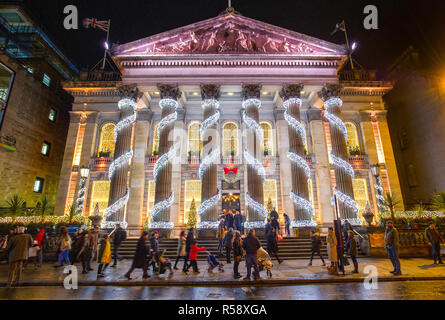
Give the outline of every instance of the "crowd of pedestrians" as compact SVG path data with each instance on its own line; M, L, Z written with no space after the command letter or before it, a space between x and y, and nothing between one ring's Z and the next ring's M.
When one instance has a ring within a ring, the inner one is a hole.
M183 260L182 272L187 275L190 269L196 274L200 273L197 261L198 252L206 252L209 273L217 267L223 273L225 265L217 259L225 256L226 264L231 264L233 258L233 276L236 280L242 277L239 266L244 258L246 265L246 275L244 279L261 279L259 262L274 256L280 265L282 261L279 256L279 242L282 238L277 212L273 209L267 219L264 231L266 239L266 250L263 249L254 229L249 229L246 235L242 226L244 219L239 212L225 211L220 218L216 235L218 242L216 256L204 247L200 246L196 238L194 228L181 232L177 244L177 255L173 266L163 255L164 251L159 248L159 233L144 231L137 243L135 254L130 268L124 276L129 280L134 269L142 269L144 279L150 277L148 271L151 266L154 274L160 274L169 269L171 274L178 269L178 263ZM122 258L119 254L119 249L123 241L127 240L127 232L119 225L110 233L100 235L99 226L88 230L78 229L71 238L66 227L60 227L57 243L57 260L56 267L81 263L83 275L93 270L92 263L97 262L97 278L102 278L109 265L114 261L111 267L115 267ZM44 228L38 229L34 241L31 235L27 234L24 227L19 227L10 233L1 245L6 250L9 266L8 288L18 282L22 272L29 262L33 262L35 270L43 264L44 253L48 246L48 238ZM344 273L344 266L349 264L348 257L353 261L353 273L359 273L357 236L361 236L350 224L347 219L342 226L341 231L329 226L326 240L329 264L328 273L338 275L339 271ZM391 273L397 276L402 274L399 257L399 232L391 221L387 221L384 236L385 249L393 266ZM434 222L431 222L425 232L425 238L431 248L434 264L443 264L440 252L440 245L443 240ZM318 230L313 230L310 235L311 243L311 256L308 264L310 267L316 254L321 260L323 266L327 265L321 253L322 239ZM290 218L284 213L285 233L289 236Z

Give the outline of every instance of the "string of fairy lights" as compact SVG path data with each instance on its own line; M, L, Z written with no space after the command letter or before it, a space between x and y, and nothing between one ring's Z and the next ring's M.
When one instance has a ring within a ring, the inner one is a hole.
M198 208L198 216L200 217L200 221L197 225L197 229L213 229L218 227L219 223L205 220L205 213L212 208L217 205L221 197L221 192L218 190L217 194L202 202ZM219 109L220 105L219 101L215 99L204 99L201 105L203 110L210 107L215 108L216 112L209 116L202 122L200 130L200 140L205 142L207 130L218 123L220 117L220 113ZM211 147L211 152L203 157L199 169L199 177L201 181L203 181L205 174L213 164L217 163L217 162L220 157L220 149L219 144L214 141Z
M114 131L114 139L116 143L119 136L122 131L132 125L136 120L136 116L137 104L135 100L128 98L122 98L118 103L118 107L120 111L125 108L129 108L131 111L130 115L120 120L116 125ZM126 192L123 197L122 197L105 209L103 214L104 220L102 223L102 228L107 228L112 227L117 224L120 224L124 227L126 227L127 223L123 221L111 221L107 220L110 216L114 214L123 210L129 199L129 190L127 186ZM123 154L113 160L113 161L110 165L108 175L110 180L112 179L116 171L120 168L129 164L133 156L133 152L131 148Z
M174 199L174 195L172 191L169 197L160 201L153 206L150 211L150 215L151 221L149 224L149 228L166 229L171 229L174 227L174 223L169 221L154 221L161 213L169 208L173 205ZM176 121L178 116L177 111L179 104L175 99L169 98L164 98L159 101L159 105L162 111L165 108L172 108L173 112L161 119L158 126L158 137L161 137L162 132L173 123ZM156 183L161 172L168 164L175 154L176 150L176 145L173 145L169 151L160 156L155 165L153 169L153 174L155 182Z
M292 227L307 227L316 225L315 221L313 221L314 215L314 208L311 202L304 198L299 196L292 191L291 191L289 195L295 206L308 212L310 219L308 220L300 220L292 221ZM289 126L295 130L302 140L303 144L305 144L306 138L306 134L303 126L296 118L289 114L288 110L291 105L296 105L301 106L302 102L301 98L291 97L283 102L283 107L285 108L284 117ZM294 152L288 151L287 156L290 161L294 163L301 169L304 171L307 181L309 181L311 172L310 173L310 168L306 161L306 159Z
M252 105L259 109L261 106L261 102L259 99L251 98L243 101L242 105L243 109L243 120L247 127L254 130L257 138L259 139L260 145L262 145L264 141L264 133L261 127L257 121L247 115L246 108ZM245 221L245 229L259 228L264 227L265 222L264 222L268 215L267 210L263 204L261 204L255 200L246 192L246 202L247 206L253 209L259 216L263 218L262 220L254 221ZM244 158L247 164L254 168L255 170L261 178L263 185L265 182L266 174L265 169L261 162L257 159L246 149L245 149L243 153Z
M343 101L338 97L331 97L325 101L324 105L325 111L325 116L329 123L335 127L340 130L343 135L346 142L347 142L347 131L346 126L342 120L338 117L329 111L331 107L335 107L336 106L340 107L343 105ZM334 195L337 197L338 201L342 202L344 206L350 209L355 215L357 217L359 212L359 206L355 200L338 189L334 187ZM351 165L346 161L332 151L330 154L330 156L333 162L334 166L343 170L353 179L354 177L354 171ZM351 218L347 220L353 224L362 224L361 220L357 218Z

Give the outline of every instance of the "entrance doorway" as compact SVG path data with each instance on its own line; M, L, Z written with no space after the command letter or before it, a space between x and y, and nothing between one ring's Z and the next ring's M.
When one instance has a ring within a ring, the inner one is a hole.
M222 195L222 209L223 211L227 209L229 210L233 210L240 211L240 194L238 193L227 193Z

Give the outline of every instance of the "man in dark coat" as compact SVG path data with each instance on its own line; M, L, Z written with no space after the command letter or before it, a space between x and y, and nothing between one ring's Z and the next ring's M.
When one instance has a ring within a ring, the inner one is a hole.
M277 221L279 218L278 212L274 209L276 208L273 208L270 213L269 218L270 219L275 218Z
M234 217L231 210L230 209L225 218L225 220L226 226L228 230L231 228L233 228L234 221Z
M148 247L146 245L146 241L148 238L148 232L144 231L138 241L135 254L134 256L132 265L130 269L125 275L125 277L129 280L131 280L131 274L134 270L136 268L142 268L143 270L143 278L145 279L150 277L147 272L148 267L147 266L147 255L149 251Z
M275 230L277 234L280 230L280 227L278 219L274 217L272 217L270 223L271 229L275 229Z
M242 230L242 217L240 213L240 212L237 211L234 216L234 229L241 232Z
M117 265L117 259L122 260L118 252L122 242L126 240L127 236L126 231L122 228L121 228L120 224L116 224L116 227L114 232L113 243L114 247L113 248L114 261L113 265L110 266L112 267L116 267Z
M434 264L443 264L442 260L441 259L440 249L440 245L442 238L440 232L437 230L436 225L434 222L430 222L428 227L425 230L425 237L427 240L429 245L432 249L432 255L434 260Z
M8 240L7 246L5 250L8 255L9 267L9 274L7 287L10 288L14 280L17 283L20 279L23 266L23 262L28 259L28 255L29 249L33 244L33 240L31 235L23 233L25 231L24 227L19 227L16 235Z
M93 270L90 265L91 256L92 252L91 248L91 244L89 240L89 235L88 231L84 231L82 236L78 240L80 249L78 253L76 258L80 260L82 263L82 267L83 269L82 274L85 274Z
M184 260L183 272L186 273L186 271L188 263L191 247L192 244L194 240L194 228L190 228L187 235L186 240L186 257Z
M320 251L322 243L320 238L319 234L314 231L311 231L311 240L312 244L310 261L308 265L308 266L312 266L312 261L315 253L317 253L322 261L322 265L325 266L326 264L322 256Z
M228 232L226 234L223 242L226 249L226 259L227 263L231 263L231 253L233 246L234 235L234 231L233 228L230 228Z
M348 240L346 245L346 249L350 256L352 261L353 261L354 269L353 273L358 273L358 266L357 257L358 253L357 242L354 235L354 232L350 230L349 232L348 230Z
M267 219L265 226L264 225L265 230L265 234L266 240L271 229L270 219Z
M158 232L154 232L151 234L150 241L150 247L149 262L148 267L153 266L153 273L157 272L156 271L156 257L158 254L158 250L159 242L158 240L159 234Z
M388 252L388 256L391 261L393 265L394 270L390 272L396 275L401 275L401 269L398 250L399 250L399 233L397 229L393 225L393 223L390 219L386 224L386 228L384 240L385 240L385 247Z
M283 263L282 262L278 255L278 249L277 236L276 232L274 228L272 228L268 234L267 239L267 252L268 252L270 256L275 255L276 259L277 259L279 264Z
M251 268L254 267L254 276L255 280L261 280L259 273L257 261L257 250L261 247L261 243L255 235L255 229L250 229L247 236L243 241L243 248L246 253L246 258L247 276L243 280L250 280L251 276Z

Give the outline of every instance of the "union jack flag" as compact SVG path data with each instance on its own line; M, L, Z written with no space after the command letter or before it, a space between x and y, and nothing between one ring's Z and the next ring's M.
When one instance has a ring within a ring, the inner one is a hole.
M96 27L106 32L110 31L109 30L110 21L108 20L103 21L99 21L95 18L85 18L83 21L83 26L86 28L92 27L90 28L96 28Z

